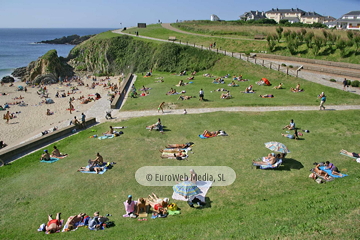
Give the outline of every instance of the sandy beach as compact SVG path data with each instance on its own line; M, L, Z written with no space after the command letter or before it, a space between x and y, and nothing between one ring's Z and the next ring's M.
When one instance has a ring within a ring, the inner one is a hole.
M107 110L110 110L110 96L111 90L108 86L109 82L119 86L119 80L121 76L110 77L108 80L106 77L97 77L95 82L92 75L90 78L83 77L80 79L84 82L84 86L79 86L77 82L73 81L67 82L60 84L45 85L48 93L48 97L55 102L51 104L46 104L42 102L46 99L37 93L40 89L40 86L32 87L27 85L27 92L23 91L18 91L18 86L26 86L25 82L15 82L11 87L9 83L0 86L0 105L4 107L5 103L11 103L23 101L27 106L12 105L4 111L0 111L2 120L0 123L0 141L4 141L9 147L25 142L43 135L40 133L46 130L51 131L56 127L61 128L69 125L70 121L76 116L79 121L81 121L81 114L83 113L88 117L93 117L86 114L94 107L102 107L103 115L98 117L104 118ZM81 104L82 100L78 100L81 96L95 98L95 93L99 93L102 97L98 100L92 101L86 104ZM6 112L7 109L16 116L7 124L3 116ZM72 103L75 109L72 113L68 110L70 97L75 99ZM58 91L60 95L65 93L67 97L55 97ZM47 115L47 109L51 109L52 115ZM94 82L96 88L90 88ZM73 87L78 88L71 93ZM71 94L67 94L69 91ZM22 99L19 99L21 95Z

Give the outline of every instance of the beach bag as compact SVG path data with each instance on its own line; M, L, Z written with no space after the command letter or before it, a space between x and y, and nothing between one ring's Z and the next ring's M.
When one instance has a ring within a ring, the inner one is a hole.
M170 204L169 204L167 208L169 209L167 210L175 211L179 208L178 207L176 203L172 203Z

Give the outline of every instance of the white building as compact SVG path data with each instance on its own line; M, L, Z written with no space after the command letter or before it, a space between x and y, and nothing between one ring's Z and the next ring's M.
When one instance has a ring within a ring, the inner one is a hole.
M211 19L209 20L214 21L220 21L220 19L217 15L213 14L211 15Z

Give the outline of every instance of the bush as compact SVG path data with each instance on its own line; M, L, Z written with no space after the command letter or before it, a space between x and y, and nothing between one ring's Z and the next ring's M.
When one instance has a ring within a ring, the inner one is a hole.
M336 80L334 79L330 79L330 82L336 82Z
M292 68L293 68L293 65L290 65L287 67Z
M352 87L359 87L360 83L358 80L354 80L356 81L352 81L351 84Z
M285 67L287 65L283 63L280 65Z

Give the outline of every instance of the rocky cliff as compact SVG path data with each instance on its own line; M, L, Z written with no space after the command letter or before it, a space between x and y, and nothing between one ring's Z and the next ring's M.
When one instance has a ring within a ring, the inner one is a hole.
M21 78L23 82L24 81L29 82L33 84L44 83L53 83L58 81L59 77L72 76L73 72L71 67L67 64L65 59L61 57L59 58L56 50L51 50L37 60L32 62L26 67L16 69L12 74L13 76Z
M65 44L76 45L81 43L85 41L94 36L95 35L87 35L83 36L75 35L72 35L64 37L60 38L58 38L51 40L45 40L37 43L54 44Z

